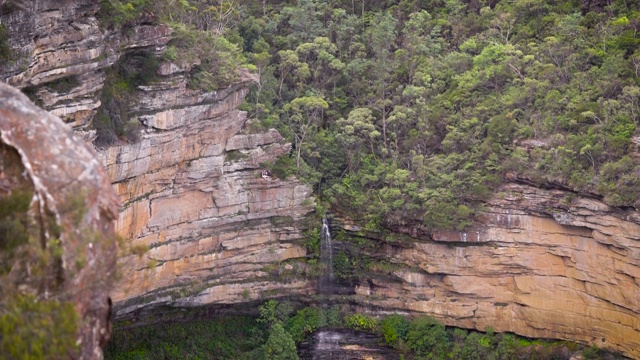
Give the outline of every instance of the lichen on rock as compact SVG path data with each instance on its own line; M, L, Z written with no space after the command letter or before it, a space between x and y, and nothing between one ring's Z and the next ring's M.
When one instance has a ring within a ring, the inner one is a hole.
M0 284L3 296L0 300L0 326L4 333L1 351L18 356L43 353L45 357L66 356L88 359L102 358L102 347L110 335L110 308L109 291L114 280L117 248L114 229L118 201L112 189L108 178L94 152L88 145L75 137L70 129L58 118L36 107L24 94L0 82L0 148L2 172L0 180L0 228L2 239L0 243Z

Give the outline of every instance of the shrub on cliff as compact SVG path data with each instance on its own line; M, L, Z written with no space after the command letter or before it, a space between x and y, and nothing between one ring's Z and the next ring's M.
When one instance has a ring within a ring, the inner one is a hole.
M96 15L97 18L103 28L120 28L132 22L140 17L145 13L149 13L154 5L154 1L148 0L131 0L127 1L115 0L100 0L100 9Z
M228 86L238 79L237 68L246 61L239 48L224 37L186 24L174 22L170 24L174 30L174 34L170 44L181 52L181 61L187 63L198 64L193 67L189 75L188 87L192 89L199 89L207 91L212 91Z
M0 316L0 355L13 359L50 359L67 357L70 351L77 348L76 335L78 316L72 303L50 300L38 299L31 295L17 295L6 303L6 297L11 295L4 292L5 300L2 304L4 308Z
M280 322L277 322L272 325L267 342L262 347L265 360L298 360L298 356L296 350L296 346L290 334L286 332Z
M159 67L159 62L153 54L142 52L127 55L121 58L107 73L105 84L102 90L101 99L102 104L93 120L93 125L97 132L96 145L100 147L106 147L121 140L132 143L138 141L139 137L140 125L138 119L130 110L136 99L137 95L136 88L141 85L148 85L156 79L156 72Z
M0 24L0 66L4 65L7 62L12 59L12 52L11 48L8 43L8 37L6 27L2 24Z
M400 315L396 314L385 317L381 322L380 325L381 330L386 342L392 346L396 346L402 341L406 340L406 336L410 325L409 321L404 317Z
M357 313L349 315L344 317L344 322L346 327L362 331L373 332L378 329L378 321L374 318L370 316L362 314Z
M291 335L293 340L298 343L305 339L307 335L311 334L316 330L327 325L327 317L323 310L317 307L305 307L297 312L287 323L287 330Z
M443 359L448 352L451 345L450 340L444 325L436 320L432 317L421 317L414 320L410 325L406 335L408 348L415 352L415 353L428 359Z

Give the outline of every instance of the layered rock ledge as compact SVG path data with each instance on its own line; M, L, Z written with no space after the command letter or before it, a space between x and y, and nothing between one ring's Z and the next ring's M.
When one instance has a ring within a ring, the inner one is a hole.
M312 293L312 285L305 280L286 281L270 275L269 267L287 260L306 257L306 248L300 245L302 236L301 221L315 206L309 187L294 179L264 179L261 175L261 163L275 162L279 156L286 155L292 149L275 129L253 133L245 126L247 114L237 109L254 79L249 75L235 85L217 92L197 94L185 89L185 80L176 80L175 74L170 74L171 80L142 89L139 104L146 112L140 118L146 127L140 141L134 144L111 147L101 153L117 193L126 201L117 224L119 232L131 241L131 247L150 248L143 256L132 254L120 259L123 281L113 294L119 316L150 305L190 306L239 303L277 296Z
M415 241L402 240L387 242L369 255L386 259L399 267L389 273L376 275L356 288L356 302L381 309L431 314L448 325L483 330L489 325L499 332L511 332L530 337L566 339L583 342L623 353L633 358L640 358L640 225L638 212L611 208L599 200L560 190L547 190L521 184L509 183L489 202L479 220L466 232L436 232L426 236L427 231L417 226L395 230L413 236Z
M260 164L275 161L292 150L276 130L251 132L245 125L247 115L237 109L255 80L245 73L234 86L219 91L207 92L187 88L187 76L193 64L162 63L156 74L156 82L136 88L135 102L131 109L142 127L139 139L133 143L120 141L100 154L123 205L117 223L118 231L125 240L125 247L120 266L122 280L113 293L117 315L121 315L146 305L161 304L188 306L235 303L290 293L313 294L312 286L306 281L284 281L271 275L273 266L287 260L306 256L306 249L300 245L302 219L315 208L310 189L295 179L262 179ZM126 31L114 31L101 27L96 17L100 6L98 2L87 0L58 1L38 0L16 4L5 3L0 12L0 20L7 30L12 59L0 65L0 79L24 90L46 110L63 118L79 135L90 141L96 137L90 123L101 105L100 97L109 71L127 54L140 53L151 55L162 54L173 33L168 26L144 20L130 26ZM144 255L127 255L130 251L143 252L148 249Z
M101 105L100 92L104 85L107 70L123 55L138 49L146 49L154 51L162 51L171 38L172 30L167 25L139 24L125 33L109 31L101 28L96 15L100 7L100 2L91 0L74 0L70 1L48 0L35 0L15 3L10 1L3 4L0 8L0 23L6 27L9 36L6 40L12 54L10 59L4 63L0 63L0 79L27 92L41 106L71 125L78 131L90 129L91 120Z

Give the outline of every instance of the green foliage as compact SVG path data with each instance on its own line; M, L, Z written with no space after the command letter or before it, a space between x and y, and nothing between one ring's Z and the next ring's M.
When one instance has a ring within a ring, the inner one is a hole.
M493 348L491 341L491 337L486 334L485 335L475 332L471 332L466 338L461 353L461 358L465 360L479 360L486 359Z
M290 303L286 302L279 302L273 299L266 302L259 307L260 317L257 322L268 324L270 325L276 322L285 323L289 320L290 315L293 311L293 308Z
M375 318L362 314L356 313L354 314L345 316L344 321L346 326L353 329L370 332L374 332L378 327L378 322Z
M588 360L602 359L604 354L604 352L596 346L593 346L586 348L582 351L582 355L583 359Z
M565 359L568 353L579 350L579 345L562 341L558 342L520 338L510 334L495 334L491 326L483 333L455 328L445 329L444 325L430 317L422 317L411 320L396 314L385 317L380 323L370 316L354 313L348 315L343 319L338 308L305 307L290 318L291 304L270 300L260 306L261 317L257 319L246 317L230 317L203 319L183 321L177 322L164 322L147 326L115 330L105 352L105 359L179 359L183 358L210 359L297 359L295 344L305 340L306 336L325 326L346 327L383 336L386 341L407 358L426 359L458 359L462 360L481 359L509 360L514 359ZM584 350L583 355L592 358L618 359L615 355L593 347Z
M296 173L296 165L294 160L288 155L283 155L277 159L275 163L271 164L269 163L265 163L261 165L263 168L270 169L273 177L284 180Z
M296 315L291 318L287 324L287 330L288 332L296 343L300 342L306 338L306 336L313 332L317 329L322 327L327 326L327 317L323 310L323 309L315 307L305 307L297 312Z
M57 93L62 94L70 92L73 88L78 87L80 83L77 76L73 75L64 77L48 83L46 85L47 88Z
M298 358L295 344L290 334L286 332L280 322L277 322L272 325L268 339L263 348L265 359L274 360L297 360Z
M50 359L67 357L70 351L77 348L76 339L76 333L78 321L78 316L72 303L62 302L51 300L38 299L30 295L19 295L4 304L0 317L0 355L15 359Z
M408 347L417 354L428 359L442 359L447 353L450 346L450 340L443 324L430 317L422 317L414 320L410 325L406 335Z
M6 27L4 24L0 24L0 65L4 64L13 59L13 53L11 48L8 43L8 35Z
M406 337L410 324L405 317L395 314L386 317L381 321L380 326L381 330L386 342L391 345L397 345L401 341L406 340Z
M8 195L0 198L0 274L11 269L12 259L15 249L21 245L28 243L29 239L29 235L27 231L28 223L27 211L33 195L25 191L14 191Z
M339 327L343 324L342 319L342 315L340 310L337 306L333 306L325 311L327 320L327 325L333 327Z
M105 349L105 359L115 359L119 360L134 359L238 359L258 358L249 355L254 349L259 349L266 339L266 329L252 318L248 317L219 317L212 319L205 319L191 320L187 322L165 322L153 325L126 329L115 328L110 340Z
M247 6L238 30L243 49L261 75L259 88L248 101L245 108L259 120L279 129L294 145L298 175L304 174L331 206L379 229L421 222L429 228L462 229L470 225L481 201L491 196L507 172L537 183L553 183L602 196L607 203L617 206L634 206L640 197L639 161L632 154L631 138L636 136L640 112L637 83L640 41L633 30L639 18L630 4L617 2L606 11L597 6L539 1L534 4L504 3L482 8L478 4L451 1L444 5L435 2L369 3L360 13L348 2L323 3L312 0Z
M121 58L107 74L105 84L102 90L101 99L102 104L93 120L93 125L97 132L96 145L100 147L106 147L121 141L130 142L136 142L139 138L140 124L137 117L133 116L130 110L136 100L136 88L141 85L147 85L156 80L156 72L160 65L154 55L145 52L131 54Z
M180 61L199 64L193 67L189 75L188 88L209 91L216 90L230 85L238 79L237 70L238 66L242 65L245 61L238 46L223 37L194 27L179 23L172 23L174 33L170 45L171 50L167 56L171 57L174 51L181 54Z
M320 254L321 236L320 231L321 233L321 227L314 227L304 233L305 239L305 244L308 250L308 254L317 258Z
M102 28L120 28L129 24L140 17L145 13L149 12L153 9L154 2L150 0L101 0L100 5L100 9L96 16L98 19Z

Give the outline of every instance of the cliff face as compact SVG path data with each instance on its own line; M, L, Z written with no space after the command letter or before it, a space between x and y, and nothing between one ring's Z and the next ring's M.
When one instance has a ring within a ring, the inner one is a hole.
M121 282L113 292L116 314L125 314L142 306L164 304L191 306L214 303L235 303L288 294L311 293L312 289L307 281L284 282L272 277L273 265L289 259L305 257L306 249L299 244L302 237L301 222L315 205L309 188L296 180L262 179L260 163L273 162L292 149L275 130L253 132L245 126L246 114L237 110L254 78L246 73L235 86L216 92L193 91L187 88L187 77L191 64L163 63L157 71L157 79L150 85L137 87L132 113L138 116L141 127L139 139L131 144L120 143L100 151L104 164L124 205L117 222L118 232L127 239L127 249L148 250L143 256L129 255L120 258ZM123 32L108 31L100 27L96 15L100 5L95 1L75 0L71 1L37 1L26 5L3 7L1 18L10 33L8 41L15 59L0 65L0 76L9 83L24 89L46 109L61 117L73 127L77 134L90 141L95 138L95 130L91 130L90 123L101 105L100 98L109 69L125 55L141 51L147 54L161 54L173 33L169 27L140 21Z
M8 35L7 44L11 49L12 57L4 63L0 62L0 79L27 92L43 107L51 113L60 117L74 127L77 133L89 127L89 123L101 104L99 98L105 79L105 69L109 68L125 53L144 48L161 50L170 39L171 29L165 25L140 24L125 33L106 31L100 28L96 15L100 6L98 1L86 0L37 0L20 2L9 1L4 4L0 12L0 21L5 27Z
M120 258L121 281L112 293L117 316L124 316L144 307L165 305L188 306L241 303L290 295L307 299L316 292L315 283L304 274L306 250L302 243L303 218L314 209L310 189L294 179L262 179L260 163L274 161L291 150L275 130L262 131L247 123L246 114L236 109L255 79L244 74L235 86L215 92L192 91L186 87L188 66L164 63L157 72L158 79L149 85L137 87L134 109L143 129L135 143L117 143L100 154L123 205L117 220L118 231L126 240L129 252ZM450 325L484 330L485 326L533 337L563 338L591 343L640 359L640 331L638 299L640 216L638 212L613 209L596 200L560 190L546 190L510 182L486 206L485 211L468 232L434 232L421 228L418 221L382 239L367 233L376 246L363 249L363 254L393 265L383 270L372 271L355 286L353 296L343 298L369 309L431 314ZM98 109L107 71L124 55L138 50L161 54L172 33L167 26L139 23L124 34L101 30L95 16L99 5L90 0L56 1L50 0L5 11L0 16L10 32L9 42L18 58L0 66L0 73L3 80L29 91L49 111L60 116L88 139L93 137L88 125ZM334 223L355 237L362 235L360 227L338 217ZM57 83L74 76L71 89L61 90Z
M169 80L144 90L139 105L149 110L140 118L147 128L137 144L112 147L102 153L104 162L118 192L126 203L117 222L119 231L136 245L149 246L149 251L143 256L131 255L121 259L124 282L112 293L120 315L144 306L167 304L181 306L236 303L289 294L308 294L311 290L309 282L301 280L289 283L270 275L269 266L306 255L306 249L300 245L302 220L314 207L310 189L296 180L265 179L261 177L260 163L275 160L291 150L276 130L252 133L245 126L246 114L236 109L248 91L249 76L236 85L218 92L203 94L191 93L173 73Z
M639 287L640 225L638 212L614 209L597 200L560 190L545 190L521 184L511 183L503 186L500 192L486 204L485 212L468 232L420 232L419 225L395 230L413 236L415 241L388 241L368 254L373 257L387 259L398 266L392 271L373 273L369 282L356 287L356 302L381 308L432 314L446 324L482 330L489 325L497 331L507 331L530 337L556 338L576 340L619 351L634 358L640 358L640 326ZM358 230L343 222L342 226L353 231Z
M38 108L16 89L0 82L0 196L5 217L9 202L4 202L13 194L28 191L30 201L26 231L32 237L15 247L15 252L5 247L7 241L17 240L3 238L8 234L6 224L2 224L2 243L0 247L0 265L9 265L5 283L4 268L0 273L1 302L5 310L14 292L36 296L39 302L53 301L72 305L80 320L72 328L77 329L76 336L70 343L79 345L79 350L68 348L68 355L73 358L96 359L102 358L102 349L110 335L110 318L111 304L109 294L115 275L117 249L114 230L114 222L119 204L104 170L94 152L56 117ZM38 318L36 306L24 310L22 324L29 324L29 316ZM47 322L34 324L42 334L47 334ZM60 328L56 336L64 335L63 324L54 324ZM25 334L36 329L19 329L15 331ZM22 341L34 341L38 334ZM44 342L53 343L50 338L43 338ZM59 315L44 313L43 317ZM64 319L65 324L73 319Z
M187 90L187 75L192 64L163 63L157 71L157 80L150 85L136 87L132 111L138 118L141 126L139 138L135 143L119 142L99 153L123 204L117 220L117 230L126 240L118 270L122 279L112 293L116 315L126 314L143 306L163 304L189 306L205 304L236 303L289 294L311 294L312 286L305 280L283 280L273 276L274 266L286 260L305 257L306 249L300 245L303 217L315 208L310 189L296 180L262 179L260 165L264 162L274 162L292 149L275 130L253 132L245 124L247 115L237 109L255 78L243 74L237 84L217 92ZM122 32L103 29L96 18L99 2L84 0L62 1L39 1L29 2L7 2L0 8L0 20L7 30L12 59L0 64L0 78L22 89L52 114L59 115L81 136L90 141L96 137L90 125L101 104L100 99L108 73L123 56L134 53L161 54L173 33L168 26L141 21Z

